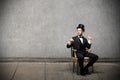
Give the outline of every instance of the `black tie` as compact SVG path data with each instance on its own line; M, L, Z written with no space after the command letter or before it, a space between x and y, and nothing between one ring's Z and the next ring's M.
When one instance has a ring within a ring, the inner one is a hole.
M81 36L79 36L79 38L84 38Z

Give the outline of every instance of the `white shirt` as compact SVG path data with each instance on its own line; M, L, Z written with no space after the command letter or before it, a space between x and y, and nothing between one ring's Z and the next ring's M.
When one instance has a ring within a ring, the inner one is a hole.
M82 44L83 44L83 38L81 37L79 38ZM88 40L88 43L91 44L91 40Z
M82 44L83 44L83 38L79 38Z

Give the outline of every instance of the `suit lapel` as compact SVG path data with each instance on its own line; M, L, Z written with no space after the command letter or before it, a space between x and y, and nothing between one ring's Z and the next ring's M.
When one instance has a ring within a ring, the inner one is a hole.
M80 44L80 41L77 35L76 37L77 40Z
M82 43L78 36L77 35L77 40L82 46Z
M83 36L83 46L85 43L85 38Z

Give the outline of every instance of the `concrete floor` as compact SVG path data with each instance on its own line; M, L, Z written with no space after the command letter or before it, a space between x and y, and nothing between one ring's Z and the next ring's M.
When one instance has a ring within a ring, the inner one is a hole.
M50 62L0 62L0 80L120 80L119 78L120 74L119 75L120 67L120 63L95 63L94 66L95 72L90 75L82 76L72 72L72 63L70 62L52 62L54 63Z

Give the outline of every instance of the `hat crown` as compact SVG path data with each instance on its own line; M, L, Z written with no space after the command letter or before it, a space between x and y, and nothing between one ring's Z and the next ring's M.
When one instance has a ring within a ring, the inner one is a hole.
M80 28L84 31L85 31L84 26L83 24L79 24L77 28L77 29Z

